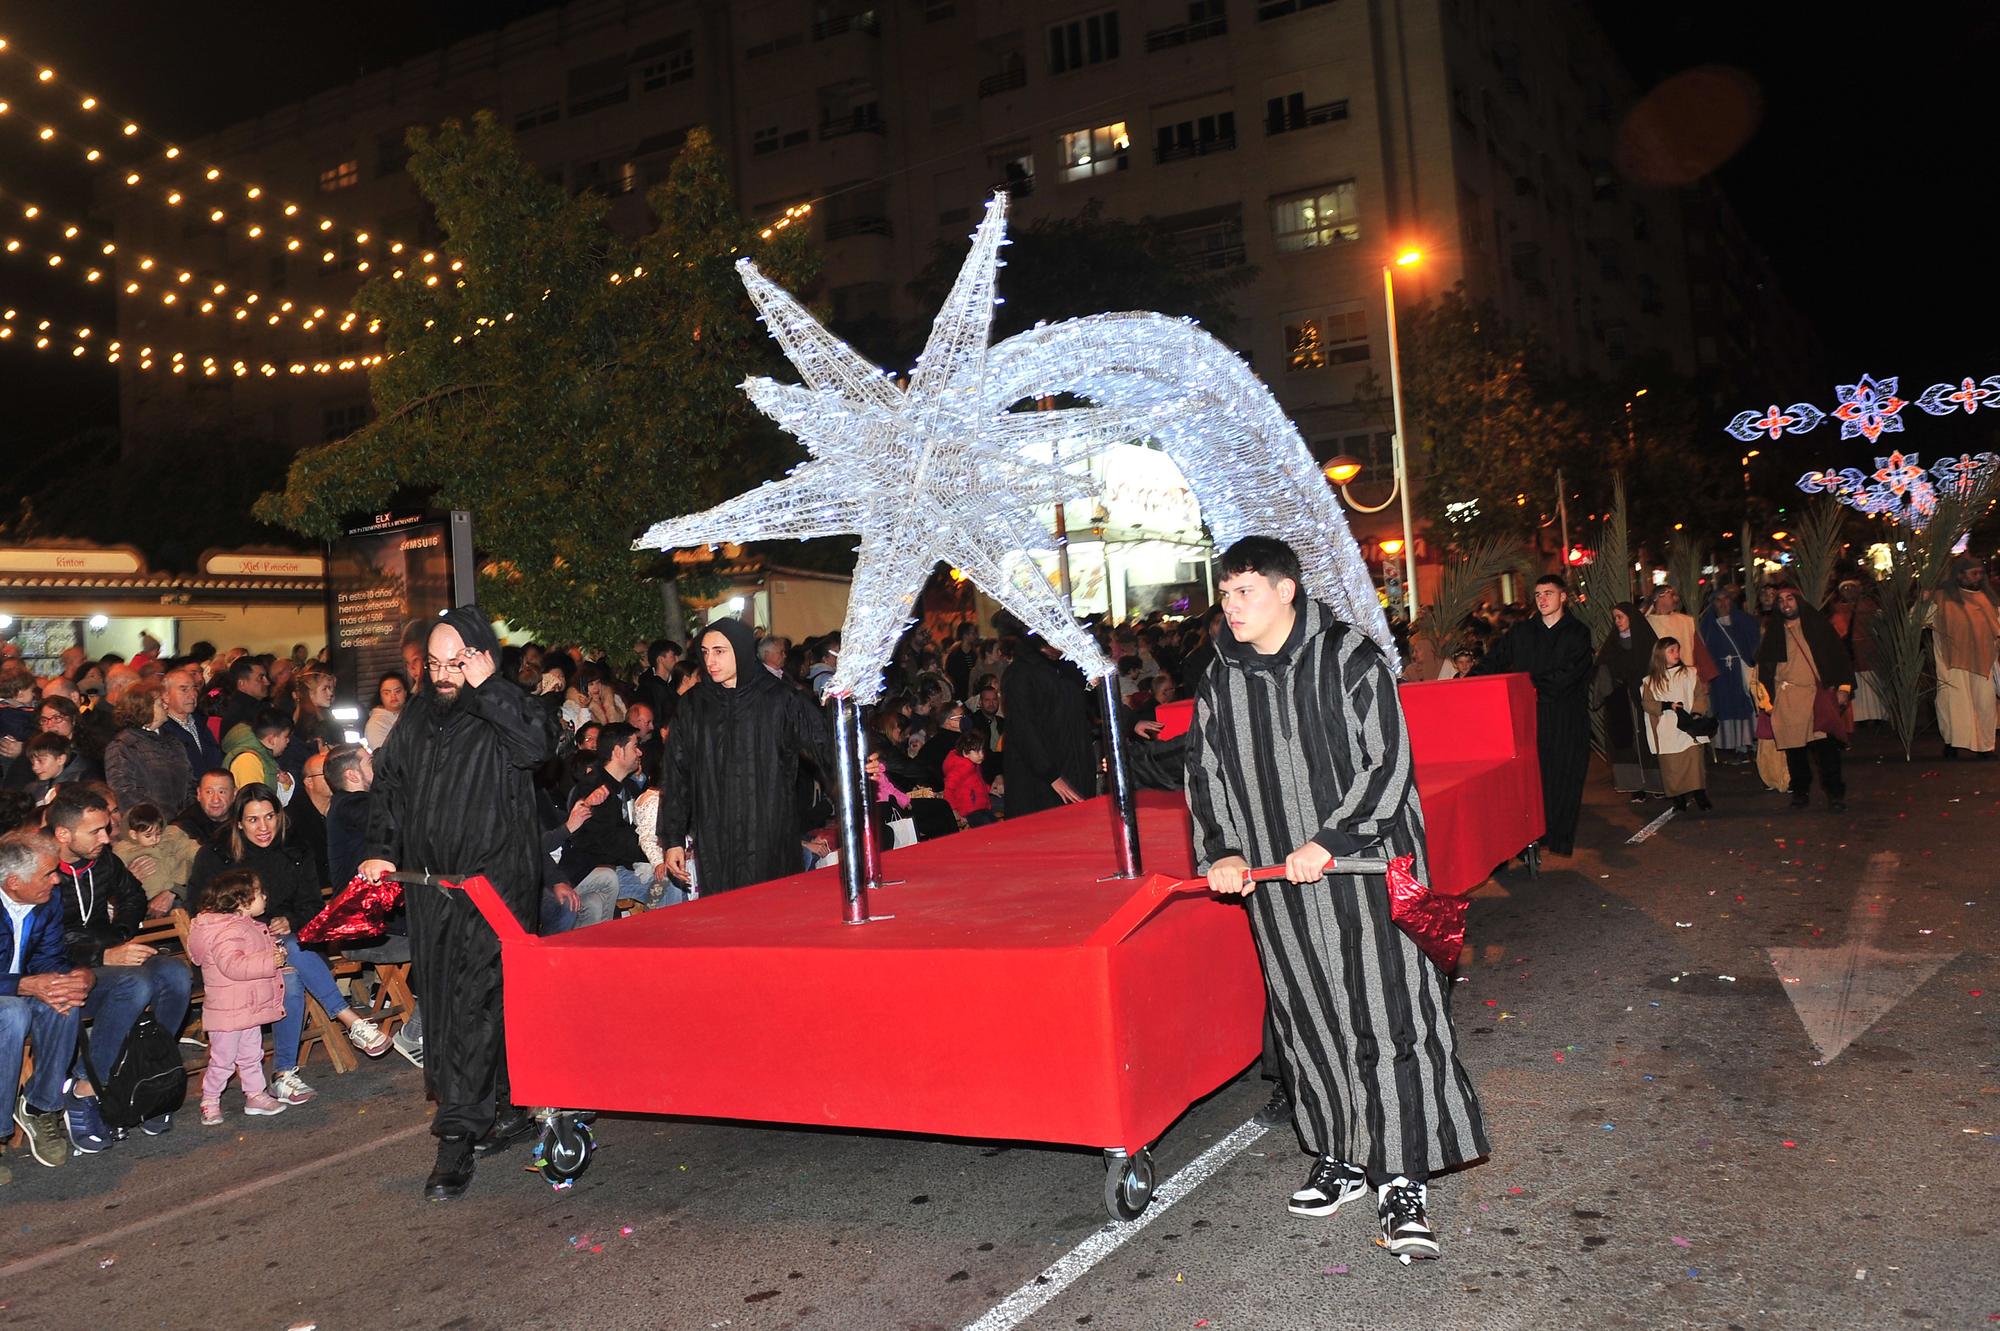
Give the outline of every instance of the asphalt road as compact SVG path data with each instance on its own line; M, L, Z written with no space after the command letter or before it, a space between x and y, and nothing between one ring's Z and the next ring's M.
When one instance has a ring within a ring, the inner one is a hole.
M15 1181L0 1191L0 1325L47 1328L738 1328L1136 1328L1975 1327L2000 1319L2000 1251L1991 1214L2000 1163L1995 893L2000 764L1884 763L1875 738L1851 762L1850 814L1793 813L1739 768L1715 776L1716 813L1673 817L1638 845L1626 841L1661 811L1592 792L1579 855L1532 881L1515 869L1473 904L1470 960L1454 998L1463 1051L1485 1104L1494 1157L1431 1188L1444 1260L1405 1269L1375 1247L1372 1214L1302 1222L1282 1209L1307 1164L1289 1132L1239 1133L1266 1090L1251 1076L1194 1107L1158 1148L1161 1183L1206 1153L1203 1180L1137 1226L1105 1227L1100 1159L1092 1152L637 1118L601 1119L597 1162L573 1191L555 1193L514 1153L484 1167L464 1203L426 1206L417 1195L431 1155L419 1074L393 1057L341 1078L319 1069L320 1100L280 1117L203 1130L190 1117L170 1134L50 1171L10 1154ZM1025 1321L1010 1313L1056 1289Z

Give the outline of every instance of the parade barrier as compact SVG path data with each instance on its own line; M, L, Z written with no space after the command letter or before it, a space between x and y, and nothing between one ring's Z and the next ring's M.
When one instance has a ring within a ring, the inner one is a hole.
M1088 1146L1107 1152L1106 1203L1114 1216L1136 1216L1151 1195L1150 1147L1191 1104L1233 1079L1259 1054L1265 993L1242 907L1196 890L1187 807L1178 793L1143 792L1137 812L1147 875L1109 880L1102 798L894 851L899 884L875 892L876 927L846 928L826 910L834 870L814 871L544 939L526 932L482 877L462 884L501 939L512 1094L524 1104ZM1519 675L1404 690L1435 863L1455 865L1447 891L1464 893L1475 861L1480 881L1541 831L1531 688ZM555 1182L582 1172L590 1134L552 1118L543 1148Z

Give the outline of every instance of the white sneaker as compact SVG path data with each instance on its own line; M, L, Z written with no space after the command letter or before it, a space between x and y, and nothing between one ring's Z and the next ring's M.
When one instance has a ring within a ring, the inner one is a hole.
M298 1105L306 1103L316 1097L317 1092L304 1081L297 1067L278 1072L270 1083L269 1092L273 1097L288 1105Z
M375 1023L362 1017L348 1027L348 1037L357 1048L370 1057L379 1057L387 1052L391 1044L391 1037L381 1031Z

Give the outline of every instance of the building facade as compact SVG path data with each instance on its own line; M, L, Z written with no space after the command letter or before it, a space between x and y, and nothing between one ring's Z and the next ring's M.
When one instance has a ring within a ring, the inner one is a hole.
M1321 457L1351 452L1386 479L1388 361L1381 266L1399 249L1421 248L1425 261L1396 273L1401 304L1463 283L1512 321L1534 326L1563 367L1615 379L1626 360L1652 354L1692 372L1701 340L1690 298L1684 224L1721 205L1630 187L1613 166L1621 112L1636 96L1579 0L634 0L578 0L185 145L185 178L192 199L210 163L304 209L260 241L120 192L108 197L123 254L168 251L202 278L261 289L267 303L251 319L217 321L138 300L121 305L119 337L216 357L220 374L122 374L120 405L130 441L220 428L303 446L342 437L369 417L362 374L236 376L226 367L245 355L332 362L378 349L361 326L273 327L266 312L289 300L294 314L345 308L386 236L429 247L442 239L405 172L404 129L491 108L551 181L610 195L616 225L637 234L650 226L643 192L663 178L688 129L705 124L729 158L741 207L759 218L807 201L824 262L820 297L837 320L922 318L906 288L942 239L965 234L993 189L1011 190L1017 219L1073 215L1095 201L1110 215L1158 219L1190 265L1250 268L1231 339L1272 387ZM307 240L291 251L269 242L289 226ZM1726 265L1732 247L1710 246L1707 266ZM314 239L315 217L337 222L324 244Z

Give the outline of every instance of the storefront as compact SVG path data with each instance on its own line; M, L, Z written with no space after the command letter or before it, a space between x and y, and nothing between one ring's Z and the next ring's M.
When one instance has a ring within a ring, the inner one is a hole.
M150 634L170 657L205 639L220 648L243 645L252 651L286 654L299 642L316 652L326 639L323 608L324 560L316 555L257 550L207 552L195 574L152 572L136 548L53 544L0 548L0 640L14 642L33 669L50 674L64 649L80 645L92 659L111 652L129 659L142 649L142 634Z
M1063 505L1072 606L1078 615L1108 615L1113 623L1159 613L1177 617L1200 613L1213 599L1212 549L1194 497L1177 465L1161 450L1137 443L1105 447L1093 458L1090 469L1095 498ZM1050 550L1033 552L1038 565L1058 590L1062 582L1061 558L1052 538ZM1053 534L1058 528L1054 506L1041 511L1044 525Z

